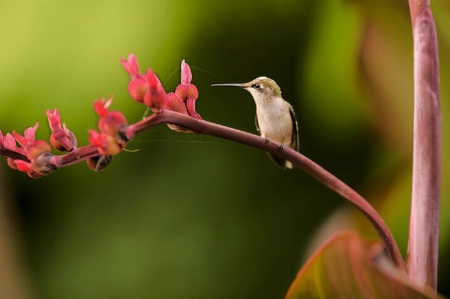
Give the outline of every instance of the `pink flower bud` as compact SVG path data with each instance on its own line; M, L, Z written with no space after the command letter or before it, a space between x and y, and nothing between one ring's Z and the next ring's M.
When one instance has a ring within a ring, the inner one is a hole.
M187 110L189 116L199 119L202 119L200 115L196 112L195 107L195 103L198 97L198 90L195 85L191 84L182 84L178 85L175 92L185 103Z
M50 142L54 148L60 151L65 151L69 152L75 149L77 145L77 141L75 135L69 130L67 128L65 124L61 123L61 118L59 113L57 109L52 110L47 110L47 116L52 133L51 132L50 138Z
M109 111L108 109L112 101L112 97L106 101L102 98L94 103L94 108L99 116L98 127L100 132L93 130L89 130L89 140L92 145L96 147L100 154L105 155L114 155L120 152L128 141L125 136L126 136L125 132L127 127L127 122L125 117L120 111Z
M127 122L125 117L121 112L117 111L109 111L108 109L112 102L112 98L109 98L106 102L103 98L94 102L94 109L99 116L98 127L101 133L105 133L111 135L116 135L123 127L127 125Z
M152 70L148 70L145 76L149 88L144 98L144 104L150 108L155 112L157 112L162 108L165 98L166 94L162 85L159 79L156 75Z
M132 98L139 103L143 103L144 101L144 97L147 92L149 88L148 83L146 79L142 77L138 77L131 80L128 85L128 91L131 97Z
M26 162L22 160L14 160L15 165L17 170L22 171L20 172L31 173L33 171L32 164L28 162Z
M21 148L17 148L17 144L15 139L12 134L8 133L7 133L5 137L3 139L3 147L6 149L20 153L24 155L25 155L25 150Z
M175 111L183 114L188 115L184 101L175 93L172 92L167 94L164 103L163 108L169 110Z
M181 66L181 84L190 84L192 80L192 75L191 70L188 64L183 59Z
M120 60L125 70L129 75L131 78L132 79L136 78L140 76L140 72L136 56L133 54L129 54L128 59L129 60L126 60L122 58L120 58Z
M175 111L183 114L188 115L188 113L184 101L175 93L172 92L167 94L164 104L163 108L169 110ZM174 124L167 124L170 129L178 132L187 133L192 133L192 131Z
M94 102L94 109L98 116L101 117L107 115L109 106L111 105L112 99L113 98L109 98L106 102L103 97L100 99Z
M15 152L26 156L28 160L8 158L8 165L14 169L27 173L31 177L36 178L47 174L56 169L56 167L51 163L53 155L51 153L51 148L49 144L42 140L35 140L35 133L38 127L38 123L36 123L34 127L27 128L24 132L23 136L14 131L12 134L7 134L3 139L3 146L8 149ZM16 140L21 147L22 148L17 147Z
M62 129L62 127L61 118L58 110L56 109L52 110L47 110L46 113L50 128L52 132L58 131Z
M22 136L15 131L12 132L12 134L16 140L25 150L32 146L34 144L35 140L35 133L37 129L39 124L37 122L34 127L27 128L24 132L24 136Z
M117 142L117 140L112 136L105 133L100 133L94 130L89 130L89 141L92 145L96 147L100 154L105 155L113 155L117 154L122 150L123 146Z
M15 170L17 170L17 167L14 161L15 160L11 158L7 158L7 165L11 168Z
M98 122L98 127L101 132L106 134L113 135L117 134L119 130L121 130L125 125L126 127L127 123L126 119L122 113L117 111L111 111L106 115L100 118Z

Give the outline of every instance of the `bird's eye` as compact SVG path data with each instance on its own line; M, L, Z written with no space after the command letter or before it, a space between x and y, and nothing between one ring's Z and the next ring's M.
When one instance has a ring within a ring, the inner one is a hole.
M251 86L256 89L261 89L262 87L262 85L258 83L254 84Z

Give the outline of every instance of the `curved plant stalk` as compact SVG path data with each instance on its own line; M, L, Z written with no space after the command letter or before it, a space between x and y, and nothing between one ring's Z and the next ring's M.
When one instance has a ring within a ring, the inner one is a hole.
M307 173L348 201L358 208L368 219L372 224L384 243L386 251L393 263L399 268L404 269L404 263L397 245L391 233L381 217L371 205L359 194L333 175L317 164L302 154L289 148L280 149L279 145L271 142L266 143L263 138L259 136L224 126L186 116L179 113L168 110L164 110L159 113L152 114L151 116L133 125L130 125L127 130L127 138L131 139L137 134L155 125L163 123L174 124L188 129L200 134L204 134L223 138L254 147L279 156L284 159L291 161L293 164Z
M436 290L437 284L440 205L440 175L441 153L441 127L440 104L438 48L435 23L427 0L409 0L413 28L414 48L414 137L412 190L408 258L408 269L411 279L420 285L426 285Z
M405 265L397 245L389 229L375 209L360 195L355 191L336 177L314 162L302 154L289 148L280 148L279 144L270 142L256 135L196 118L174 111L162 109L158 112L151 115L145 119L125 127L123 132L119 134L122 141L123 141L122 148L133 138L138 134L158 124L167 124L174 125L185 131L188 130L196 133L214 136L226 139L254 147L278 156L291 162L296 166L310 175L348 201L358 208L367 218L370 221L384 243L384 246L388 255L396 267L405 270ZM42 165L47 166L49 173L61 168L65 167L106 154L99 152L98 146L88 145L82 147L73 149L70 153L63 155L55 155L49 154L45 157L48 161ZM29 161L26 156L19 155L15 158Z
M90 168L97 171L108 165L112 156L121 152L129 141L137 134L156 125L163 123L168 124L169 128L181 132L192 132L214 136L227 139L257 148L289 161L294 165L301 169L354 205L365 215L372 224L385 244L385 248L390 258L395 266L404 270L404 263L399 250L390 231L378 213L367 201L351 188L327 171L300 153L289 148L284 148L259 136L220 125L203 120L195 110L195 102L198 96L198 89L191 83L192 74L187 63L183 60L181 68L181 82L174 91L166 94L158 78L154 72L149 69L144 75L140 73L136 57L130 53L128 60L122 60L123 66L132 79L129 83L129 92L133 99L151 108L155 113L145 119L134 124L128 125L125 116L119 111L109 111L112 99L106 100L102 98L94 102L94 110L99 115L98 130L89 130L89 141L91 145L78 148L75 136L61 120L59 113L56 109L47 111L47 115L52 132L50 139L51 145L45 141L35 139L35 133L38 127L38 122L32 127L26 129L22 135L14 131L3 136L0 130L0 149L4 149L21 154L16 160L9 157L8 162L10 167L26 173L31 177L36 178L41 177L61 168L86 160ZM51 146L58 150L69 151L64 155L54 155L51 151Z

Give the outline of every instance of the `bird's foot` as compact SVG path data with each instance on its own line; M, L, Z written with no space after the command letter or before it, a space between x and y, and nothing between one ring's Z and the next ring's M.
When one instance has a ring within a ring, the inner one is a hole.
M264 143L266 143L266 144L270 142L269 138L265 137L263 137ZM284 148L284 147L283 143L280 143L278 147L280 149L278 150L283 150Z

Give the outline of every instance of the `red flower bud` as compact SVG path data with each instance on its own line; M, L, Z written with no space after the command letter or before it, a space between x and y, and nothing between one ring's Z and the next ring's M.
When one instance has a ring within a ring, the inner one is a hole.
M156 75L152 70L148 70L145 75L148 85L148 90L144 97L144 104L150 108L155 112L159 112L162 107L165 99L166 94L162 85L159 79Z
M105 133L100 133L94 130L89 130L89 142L94 146L96 146L100 154L105 155L114 155L119 153L123 148L123 146L117 142L117 140L112 136Z
M130 54L128 57L128 60L121 58L120 59L121 62L126 71L132 79L133 79L140 76L140 73L138 64L136 56L134 54Z
M53 164L53 156L51 153L51 148L49 144L42 140L35 140L35 133L38 127L38 123L33 127L26 129L23 136L14 131L12 134L7 134L3 140L3 146L8 149L26 156L29 161L25 161L20 159L16 159L8 158L8 165L14 169L27 173L31 177L36 178L47 174L56 169L56 168ZM17 148L16 141L20 144L21 148Z
M192 80L192 75L191 70L188 64L183 59L181 66L181 84L190 84Z
M143 77L139 77L131 80L128 85L128 91L131 97L132 98L139 103L143 103L144 101L144 97L147 92L149 88L147 81Z
M185 102L188 114L192 117L199 119L202 119L200 115L196 112L195 107L195 101L197 100L198 96L198 90L195 85L191 84L181 84L177 86L175 93Z
M103 99L94 102L94 109L99 116L98 127L100 132L93 130L89 130L89 140L91 144L97 148L100 154L105 155L114 155L120 152L123 148L128 140L126 140L125 133L127 125L126 119L122 113L117 111L109 111L108 109L112 101L112 97L106 101Z
M50 142L54 148L60 151L65 151L69 152L75 149L77 145L77 141L75 135L71 131L67 129L66 125L61 122L60 114L57 109L52 110L47 110L47 116L52 133L51 132L50 138Z

